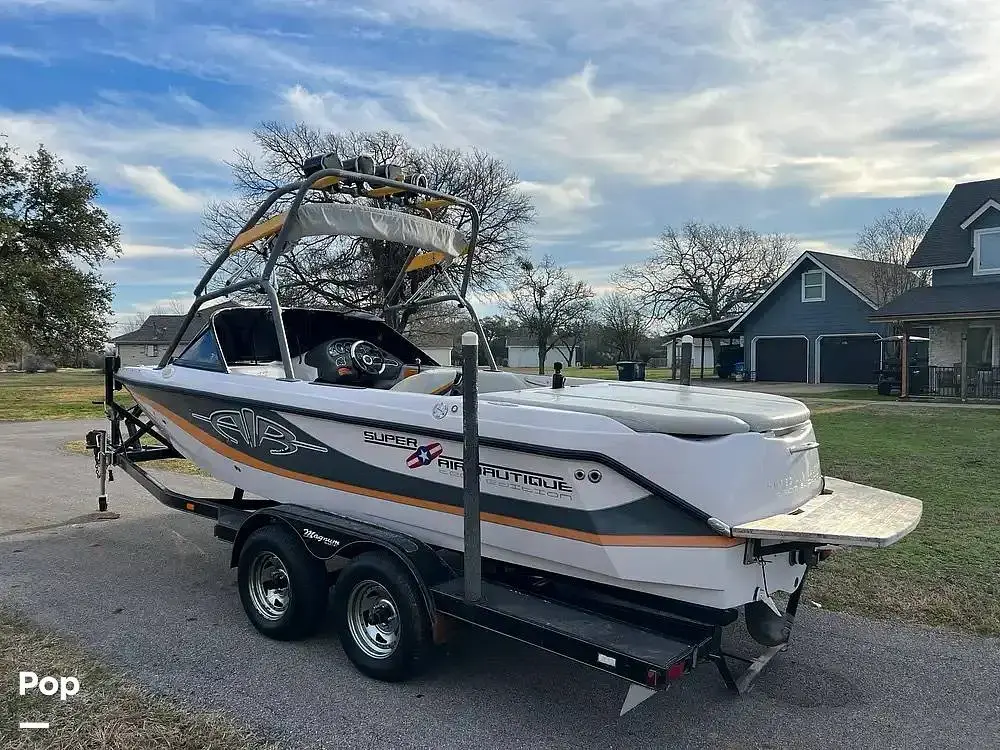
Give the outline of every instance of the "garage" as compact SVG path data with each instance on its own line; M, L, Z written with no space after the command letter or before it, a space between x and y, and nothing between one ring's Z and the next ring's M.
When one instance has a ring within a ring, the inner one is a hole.
M808 339L802 335L793 337L759 337L754 342L754 366L756 381L783 382L806 382L808 365Z
M870 333L861 335L824 335L818 339L818 360L819 383L873 384L876 382L876 371L879 367L880 357L880 346L876 337Z

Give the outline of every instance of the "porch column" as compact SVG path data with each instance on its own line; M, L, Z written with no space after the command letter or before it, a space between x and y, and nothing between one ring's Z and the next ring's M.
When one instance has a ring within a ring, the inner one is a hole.
M966 321L963 325L961 336L960 351L960 396L962 402L967 402L968 370L968 335L969 325Z
M909 335L908 323L902 323L902 335L900 355L901 363L901 376L900 397L901 401L907 399L909 395L909 367L908 363Z
M706 340L703 336L701 339L701 370L700 379L704 380L705 360L705 344Z

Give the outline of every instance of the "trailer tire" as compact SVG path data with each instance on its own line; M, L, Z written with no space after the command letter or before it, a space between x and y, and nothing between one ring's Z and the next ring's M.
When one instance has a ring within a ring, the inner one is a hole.
M241 549L238 564L238 587L241 601L248 617L255 628L265 636L278 640L297 640L314 634L324 623L329 597L329 588L325 565L310 554L296 534L284 525L270 524L252 531Z
M392 554L374 550L361 555L342 570L334 587L333 603L336 628L346 655L360 672L375 679L392 682L401 681L415 675L425 668L433 649L432 624L418 584L410 570Z

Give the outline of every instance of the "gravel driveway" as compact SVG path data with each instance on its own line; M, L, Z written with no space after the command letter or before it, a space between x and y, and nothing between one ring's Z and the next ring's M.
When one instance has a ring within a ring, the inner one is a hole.
M292 644L267 641L251 629L240 607L227 545L213 539L211 522L161 507L122 472L111 486L111 509L122 514L119 520L22 531L89 513L96 508L93 460L60 449L67 440L82 438L89 422L0 424L0 601L11 602L41 624L73 636L109 662L155 689L207 707L231 712L296 748L551 748L674 747L703 748L997 748L1000 744L1000 641L868 620L804 608L790 650L776 659L751 693L738 699L726 691L713 667L701 668L668 693L648 701L620 721L616 715L626 688L613 678L492 635L467 631L447 647L438 665L422 679L402 685L381 684L359 676L347 662L329 628L313 641ZM212 493L211 481L171 475L173 484Z

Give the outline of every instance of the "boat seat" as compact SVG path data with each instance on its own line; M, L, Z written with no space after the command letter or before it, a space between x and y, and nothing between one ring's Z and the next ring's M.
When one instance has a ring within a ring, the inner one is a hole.
M235 373L276 379L285 377L284 367L280 361L272 361L253 365L233 365L229 367L230 372ZM292 358L292 372L298 380L314 381L318 375L318 370L301 362L296 358Z
M423 370L396 383L390 390L401 392L419 393L442 395L450 390L461 368L454 367L441 367ZM520 390L534 387L521 376L515 373L499 371L480 370L477 377L479 394Z
M228 370L232 373L277 379L285 376L284 368L280 361L274 361L270 362L250 365L230 365Z

